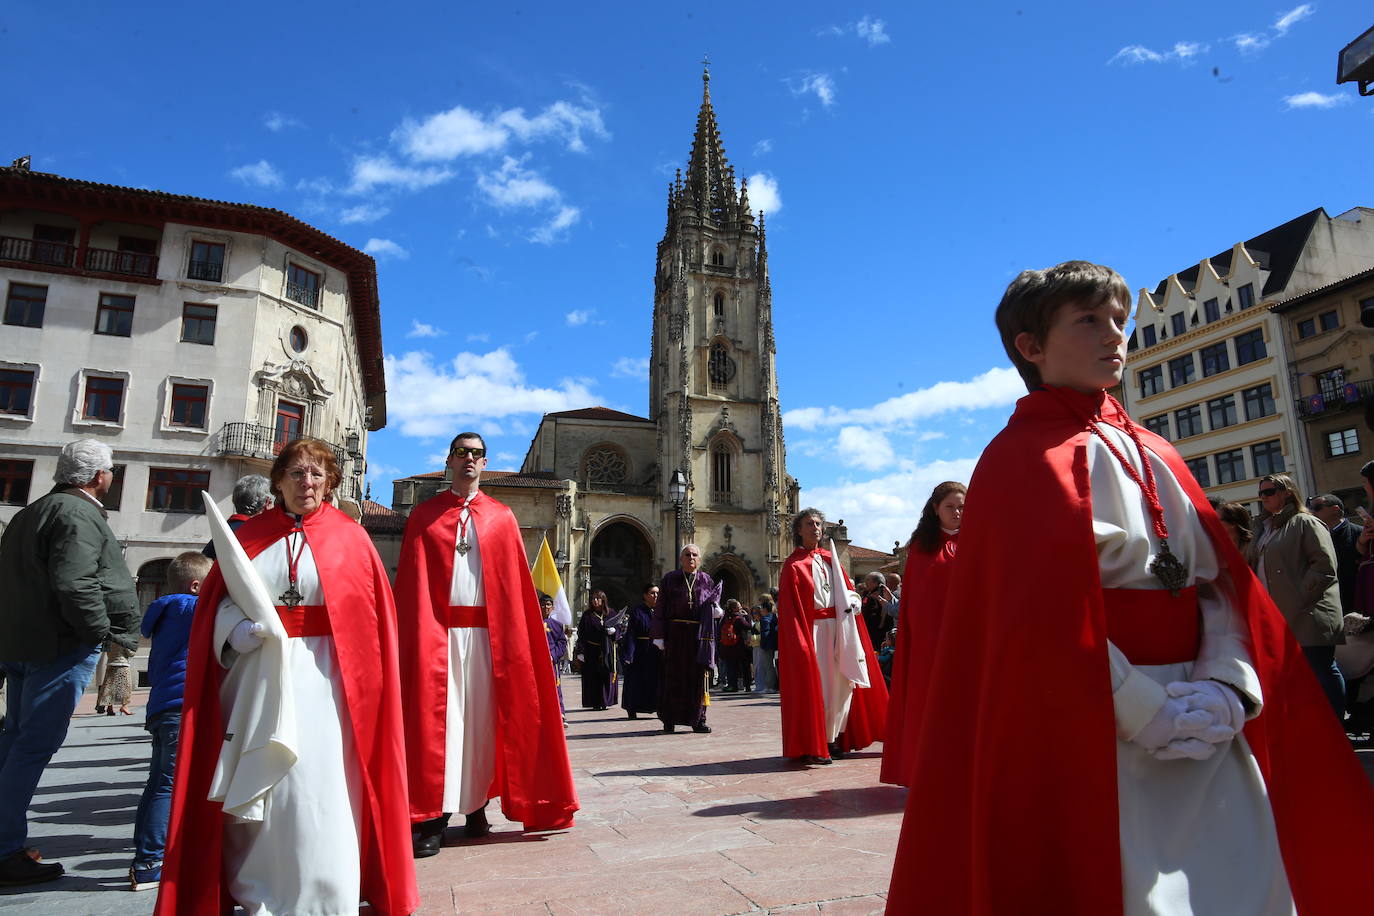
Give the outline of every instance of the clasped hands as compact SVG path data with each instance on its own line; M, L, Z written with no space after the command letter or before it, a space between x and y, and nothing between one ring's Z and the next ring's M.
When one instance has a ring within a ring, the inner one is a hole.
M1166 702L1147 725L1131 740L1147 749L1156 759L1165 760L1187 759L1202 760L1210 758L1219 746L1233 739L1245 725L1245 710L1235 689L1217 681L1203 680L1199 681L1175 681L1166 685Z

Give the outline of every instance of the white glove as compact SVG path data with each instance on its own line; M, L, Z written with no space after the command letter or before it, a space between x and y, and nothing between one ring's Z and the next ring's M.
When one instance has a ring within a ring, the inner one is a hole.
M1198 736L1213 743L1220 743L1230 739L1243 728L1246 720L1244 707L1236 691L1228 685L1214 680L1184 682L1180 681L1168 684L1165 689L1169 696L1181 699L1187 704L1190 710L1203 710L1213 715L1213 722L1205 735ZM1229 734L1222 735L1222 729L1229 730Z
M712 604L712 615L713 619L721 619L724 615L723 608L718 604Z
M1184 757L1197 760L1207 759L1215 753L1215 743L1202 739L1202 732L1213 724L1213 715L1204 709L1193 709L1181 698L1170 696L1153 718L1131 741L1143 747L1158 759L1178 759Z
M615 627L607 627L606 630L608 636L614 636L617 631Z
M661 638L651 640L653 644L661 651L665 651L665 640Z
M266 632L266 628L261 624L245 618L237 624L229 634L228 639L229 646L240 654L246 654L260 648L263 642L262 634Z
M852 614L859 613L862 607L862 603L858 595L853 592L848 592L848 612Z
M581 662L585 661L585 657L582 653L578 653L576 656L577 661Z

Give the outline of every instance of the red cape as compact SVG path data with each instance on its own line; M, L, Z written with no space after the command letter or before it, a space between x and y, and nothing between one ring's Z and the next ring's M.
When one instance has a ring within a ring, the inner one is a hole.
M395 916L411 913L419 906L407 810L394 604L386 572L363 528L328 503L302 522L318 569L330 621L364 787L361 845L362 894L379 913ZM159 916L198 916L229 912L232 906L222 868L222 805L206 800L224 737L218 693L222 674L212 642L216 610L226 591L218 564L201 587L189 644L187 676L167 848L155 914ZM294 519L278 508L245 521L235 532L250 559L287 535Z
M1122 911L1114 717L1099 566L1093 537L1085 423L1048 391L1035 391L1020 401L1007 427L983 452L970 486L947 603L959 612L944 614L889 897L890 912L906 912L919 903L922 912L995 916L1047 907L1056 913L1101 916ZM1195 505L1232 587L1235 610L1248 624L1251 656L1263 687L1264 709L1244 730L1265 779L1292 894L1302 916L1342 916L1368 908L1361 882L1342 880L1333 871L1331 838L1349 836L1365 846L1374 834L1374 794L1285 622L1228 538L1203 494L1172 445L1142 429L1141 442L1165 462ZM1076 396L1084 418L1100 403L1106 421L1121 426L1126 412L1113 399ZM1046 722L1054 723L1052 740L1042 734Z
M824 716L824 703L815 651L813 630L807 613L813 605L814 587L811 568L812 551L799 547L786 560L780 575L778 621L779 648L778 659L784 757L812 756L829 757ZM883 739L887 715L888 691L865 627L861 623L857 628L864 650L871 687L855 689L847 724L842 733L842 750L858 750ZM819 548L817 552L829 563L830 552ZM853 589L846 573L844 587Z
M906 786L911 785L912 745L919 731L934 650L940 632L944 599L957 546L957 535L942 534L940 547L933 553L923 551L913 543L909 548L904 569L889 701L887 724L880 775L881 782Z
M516 519L505 505L480 492L467 506L479 533L493 666L496 704L496 777L487 797L500 796L503 815L532 831L569 828L578 807L544 624ZM406 720L405 737L409 774L411 820L417 822L441 815L443 798L449 645L448 628L436 614L449 606L460 507L458 496L449 489L414 508L406 526L396 583Z

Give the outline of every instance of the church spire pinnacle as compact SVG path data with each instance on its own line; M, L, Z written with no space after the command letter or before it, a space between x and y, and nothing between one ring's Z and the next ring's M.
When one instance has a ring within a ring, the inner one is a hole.
M685 182L686 202L698 209L702 217L721 222L728 222L736 218L738 205L733 173L725 153L710 95L710 82L709 59L703 62L703 97L698 116Z

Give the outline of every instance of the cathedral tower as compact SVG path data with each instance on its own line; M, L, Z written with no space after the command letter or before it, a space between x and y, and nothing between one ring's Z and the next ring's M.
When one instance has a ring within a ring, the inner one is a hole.
M703 72L703 95L687 169L668 186L666 233L657 248L650 378L650 415L656 423L664 533L673 532L675 510L668 488L676 470L684 474L689 489L681 511L682 540L701 546L704 569L724 580L727 595L753 601L763 588L776 583L782 560L791 552L790 518L796 510L797 484L787 475L778 393L764 214L755 219L748 200L747 178L738 183L727 159L710 96L710 70ZM675 567L670 538L659 552L666 569Z

